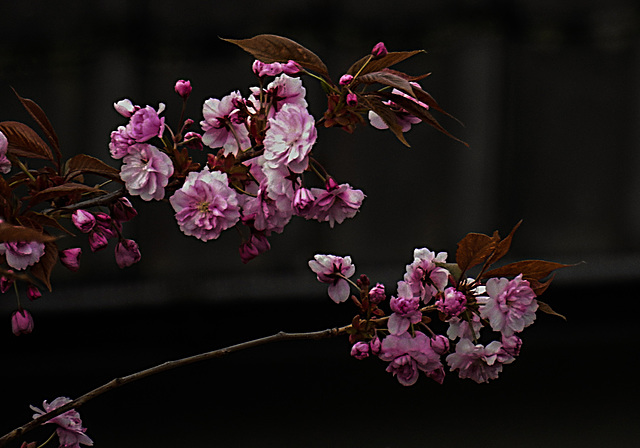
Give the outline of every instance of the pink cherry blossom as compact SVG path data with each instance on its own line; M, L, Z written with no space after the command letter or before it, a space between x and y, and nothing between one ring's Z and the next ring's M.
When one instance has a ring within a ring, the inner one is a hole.
M449 272L445 268L437 266L437 263L442 263L446 262L447 252L441 252L436 255L435 253L426 248L414 249L414 261L406 267L406 272L403 279L410 285L413 295L420 297L426 305L436 294L444 289L448 281Z
M485 304L479 307L482 318L488 319L493 330L502 332L504 336L508 337L522 330L533 323L535 319L535 313L538 307L535 294L531 288L528 281L522 279L522 273L511 280L504 278L490 278L486 284L486 291L489 296Z
M453 287L449 287L444 290L440 297L435 303L438 310L448 316L455 317L460 315L466 308L466 304L467 302L465 294L457 290Z
M332 255L326 255L318 254L314 256L314 260L310 260L308 264L312 271L317 274L318 281L329 284L328 291L330 298L337 303L345 302L349 298L350 286L346 279L352 276L355 272L355 265L353 265L350 256L343 257Z
M355 358L359 360L365 359L365 358L369 357L371 350L369 343L361 341L357 341L352 347L350 354Z
M69 448L80 448L80 444L92 446L94 442L85 434L86 428L82 427L82 421L79 414L75 409L71 409L45 422L57 425L56 431L60 443L60 447ZM66 397L58 397L49 404L46 400L43 403L43 410L34 406L29 406L35 413L32 418L36 418L54 410L72 401Z
M159 113L151 105L136 111L131 117L126 129L126 134L139 143L145 142L154 137L162 137L164 130L164 117L160 118ZM164 107L162 104L161 109Z
M68 269L73 272L79 271L80 265L80 259L82 252L82 248L71 248L60 251L59 256L60 262Z
M151 145L147 144L136 144L130 147L128 155L124 157L120 175L121 179L124 181L128 192L132 195L137 195L146 201L163 199L165 194L164 189L174 171L172 162L168 155Z
M482 324L479 317L475 313L470 315L471 324L466 320L459 317L453 317L447 320L449 326L447 332L448 339L454 340L458 338L473 339L477 337L483 325Z
M273 169L285 166L295 173L302 173L308 167L308 156L317 138L317 132L313 116L308 113L306 109L294 104L283 104L281 109L274 117L269 120L269 128L266 133L264 141L264 157L268 166Z
M307 90L303 87L302 82L299 78L290 76L283 74L268 84L266 90L262 91L257 87L251 88L252 94L252 102L256 104L261 95L266 98L266 103L268 104L267 113L267 118L272 118L282 109L285 104L293 104L305 109L308 105L305 98Z
M10 172L11 168L11 163L7 157L8 145L8 141L5 134L0 131L0 172L6 174Z
M130 118L134 113L140 109L140 107L134 104L128 99L123 99L113 104L115 109L120 115L126 118Z
M294 196L293 207L295 214L301 216L308 214L313 205L315 198L309 189L303 187L299 187L295 192Z
M329 222L331 228L333 228L335 223L341 224L345 219L354 217L360 208L366 195L360 190L354 189L348 184L342 184L338 185L330 177L325 189L312 188L311 192L316 199L313 206L307 215L303 215L307 219L315 219L321 222Z
M462 338L456 345L455 352L447 356L446 360L451 370L457 370L460 378L469 378L479 383L487 382L491 379L496 379L501 371L503 365L511 362L515 359L510 356L503 350L502 345L499 341L494 341L486 346L479 344L474 344L470 339Z
M175 216L178 224L183 233L205 241L218 238L222 231L235 225L240 220L240 212L239 203L236 192L229 186L227 174L217 171L210 171L205 167L202 171L189 173L182 187L173 194L169 200L175 211Z
M34 325L33 319L31 315L28 311L24 309L19 310L14 312L11 319L12 325L12 330L13 334L17 336L25 334L29 334L33 331Z
M202 137L202 143L214 149L219 148L224 148L224 155L232 154L237 155L240 150L245 150L251 147L251 143L245 121L240 115L237 103L243 99L239 91L235 91L219 100L211 98L205 101L203 107L203 114L204 120L200 123L204 133Z
M398 297L392 297L390 301L390 307L393 312L389 318L388 325L389 332L393 335L399 335L407 331L411 324L415 324L421 321L422 317L422 313L419 309L420 305L420 299L413 296L409 285L402 281L398 283Z
M8 265L13 268L19 270L23 270L37 263L45 251L45 247L44 243L35 241L29 242L22 241L18 242L8 242L0 243L0 254L4 254Z
M408 386L416 384L420 370L424 372L430 377L440 383L442 383L444 376L444 371L439 355L432 349L429 339L424 333L416 331L414 338L407 332L397 335L388 335L382 342L381 351L379 355L380 359L390 362L386 370L394 375L402 385Z
M123 126L119 126L116 131L111 132L111 139L109 145L110 153L113 159L117 160L121 159L127 155L130 147L136 143L135 139L128 134L127 129Z
M269 76L275 76L284 73L288 75L297 74L300 70L300 66L294 61L290 60L286 63L275 62L273 63L265 63L259 60L255 60L252 66L252 69L255 74L260 77Z
M128 267L140 261L141 255L138 245L134 240L128 239L123 239L119 241L115 248L115 256L117 265L121 268Z

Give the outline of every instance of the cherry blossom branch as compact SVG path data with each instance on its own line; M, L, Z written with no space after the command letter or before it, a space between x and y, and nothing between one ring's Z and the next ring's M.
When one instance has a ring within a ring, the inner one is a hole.
M68 403L36 418L24 425L0 437L0 447L22 435L27 433L55 417L74 408L79 407L95 397L124 385L156 374L202 361L219 358L232 353L274 342L296 340L315 340L335 337L346 333L349 326L338 328L332 328L314 332L292 333L283 332L219 349L163 363L147 369L122 377L116 378Z

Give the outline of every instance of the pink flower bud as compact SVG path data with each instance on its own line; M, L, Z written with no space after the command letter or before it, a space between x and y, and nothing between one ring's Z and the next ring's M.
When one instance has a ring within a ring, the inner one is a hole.
M111 211L111 217L115 220L119 222L124 222L129 221L138 215L136 209L132 205L128 198L124 197L121 197L111 205L110 209Z
M95 252L105 248L108 244L108 239L102 232L94 231L90 233L88 238L91 251Z
M18 336L22 334L30 334L33 330L34 324L33 319L30 313L27 310L21 309L13 313L12 318L12 331L14 335Z
M386 294L384 285L380 283L377 283L375 287L371 288L369 292L369 301L375 304L379 304L386 299Z
M133 105L129 99L123 99L116 103L114 103L114 107L117 112L123 116L127 118L131 117L141 107Z
M201 135L195 132L189 132L185 134L184 139L185 146L190 149L194 149L202 151L203 150L202 137Z
M331 191L339 187L339 186L332 177L328 177L326 181L325 187L327 191Z
M371 52L372 55L376 58L380 58L385 56L389 53L388 52L384 43L382 42L378 42L373 48Z
M346 102L348 106L353 107L357 106L358 102L358 99L356 94L351 92L347 94L346 98Z
M118 232L121 228L121 224L117 221L116 221L109 215L105 213L98 213L95 215L96 221L96 225L94 230L98 231L103 234L107 238L112 238L118 236Z
M305 216L309 211L312 207L315 200L314 196L309 189L302 187L295 191L293 203L293 208L295 213L300 216Z
M180 80L178 81L177 81L174 88L175 88L176 93L178 93L181 97L185 99L188 98L192 90L191 86L190 81L186 80Z
M78 271L80 267L80 257L82 252L81 248L71 248L63 250L59 253L59 258L62 264L71 271L74 272Z
M33 285L29 285L27 288L27 296L31 302L32 301L35 300L41 297L42 295L39 289Z
M449 351L449 339L442 335L437 335L430 339L431 348L439 355L443 355Z
M368 343L361 341L355 343L352 347L350 355L360 360L364 359L368 357L370 353L370 346Z
M245 264L260 254L270 250L270 244L266 237L262 234L251 234L250 240L242 244L239 249L241 260Z
M376 356L380 353L381 349L381 344L382 346L380 339L376 336L375 338L371 340L369 344L371 349L371 353Z
M339 84L343 86L346 85L347 85L353 80L353 76L349 74L346 74L342 75L339 81Z
M73 213L72 218L73 223L81 232L86 233L90 232L94 227L96 223L96 219L94 215L86 210L78 209Z
M14 282L14 280L10 278L3 276L0 279L0 292L5 293L11 288ZM12 270L8 270L8 272L13 273L13 271Z
M134 240L128 239L123 239L116 245L115 252L116 262L119 267L122 268L128 267L138 262L141 258L141 254L139 248L137 244Z

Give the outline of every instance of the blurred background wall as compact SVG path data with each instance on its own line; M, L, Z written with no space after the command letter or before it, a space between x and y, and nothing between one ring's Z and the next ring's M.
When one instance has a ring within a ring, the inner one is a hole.
M567 325L557 320L532 329L532 351L513 376L481 390L455 381L443 390L423 379L422 393L447 407L455 399L510 400L516 390L531 401L521 411L537 429L517 421L484 442L493 446L537 446L543 435L548 446L598 446L615 436L620 447L639 434L627 423L639 415L626 408L622 387L633 387L583 352L588 346L602 360L627 355L630 345L607 346L605 330L596 333L584 323L594 320L590 307L604 300L633 300L640 262L640 35L640 8L632 0L588 1L409 1L405 3L340 1L136 1L116 0L0 2L0 120L30 121L9 88L39 103L53 121L66 155L85 152L108 161L109 133L124 122L111 105L124 97L140 105L167 103L166 121L175 126L181 102L172 89L177 79L190 79L194 88L187 113L198 123L203 101L254 85L250 55L218 38L243 38L266 32L291 37L323 58L334 80L380 40L391 50L427 50L398 67L411 74L432 73L421 85L466 126L442 116L441 124L471 145L469 149L426 126L415 126L406 136L412 148L405 148L389 133L362 126L352 136L338 129L320 130L315 152L337 179L361 189L368 195L358 216L331 230L325 225L294 218L283 234L271 238L272 250L244 266L237 255L238 237L233 231L208 244L180 234L168 204L134 202L141 215L125 227L125 234L139 242L143 260L124 272L115 267L112 249L85 255L79 274L55 270L54 291L30 306L39 327L33 337L15 339L5 328L2 345L15 370L7 376L18 382L30 377L44 358L52 368L30 388L29 403L35 404L56 385L69 383L69 396L86 391L73 379L89 377L91 385L129 372L124 361L142 366L279 330L311 330L344 323L351 311L338 318L306 264L315 253L351 254L359 272L385 283L392 294L416 246L455 253L455 245L468 231L506 234L520 219L524 221L513 242L511 258L540 258L567 263L587 262L559 273L549 294L559 311L574 316ZM315 426L295 420L300 443L282 446L354 446L357 439L347 422L332 428L324 411L337 409L326 395L333 391L341 402L349 390L370 397L372 383L389 393L389 406L402 406L414 419L445 427L453 422L418 405L382 371L350 363L343 340L312 355L297 352L298 366L286 349L259 358L266 371L236 376L213 365L201 369L245 392L206 392L181 377L165 377L153 386L163 390L165 380L183 385L201 419L209 407L194 396L215 402L222 446L268 446L285 437L270 425L273 407L288 419L300 418L293 402L274 391L291 390L290 369L300 369L321 387L309 390L309 380L295 385L310 394L311 416L341 434L330 443L308 443ZM126 433L157 402L140 392L139 402L118 391L108 401L122 413L130 412ZM616 328L617 338L631 345L631 319L614 310L596 316ZM378 438L364 432L374 446L417 446L422 438L397 440L382 428ZM325 106L319 86L305 79L311 112L318 118ZM322 382L316 377L327 361L350 373ZM256 441L234 426L247 419L263 434ZM175 428L183 424L152 413L149 425ZM56 330L74 342L61 355ZM3 297L0 308L7 317L14 307L13 298ZM121 430L93 429L115 443ZM590 402L582 394L595 383L603 387ZM233 361L243 368L256 369L254 357ZM467 446L468 439L454 441L438 433L447 446ZM24 396L7 394L8 403L23 406ZM146 428L137 436L166 440ZM588 420L592 433L578 434ZM81 363L70 355L80 352L87 357ZM25 412L8 420L20 424ZM263 397L248 406L246 397ZM564 426L560 416L573 415Z

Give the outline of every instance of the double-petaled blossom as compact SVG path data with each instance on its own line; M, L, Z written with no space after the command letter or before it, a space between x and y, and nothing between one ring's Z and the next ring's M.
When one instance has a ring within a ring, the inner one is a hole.
M484 304L480 306L480 315L488 320L493 330L501 332L504 336L509 337L515 333L520 332L526 327L532 324L535 319L535 313L538 307L535 294L528 281L523 279L521 274L511 280L504 278L492 278L487 281L486 288L488 298Z
M147 141L154 137L159 137L161 138L164 131L164 117L160 117L159 114L164 110L164 105L162 104L157 112L153 107L149 106L136 110L130 118L130 120L126 127L126 133L139 144Z
M34 327L33 319L31 315L26 309L20 309L14 312L11 319L12 325L12 331L14 335L18 336L24 334L28 334L32 332Z
M121 268L128 267L138 262L141 258L141 254L138 245L134 240L128 239L123 239L118 242L115 248L115 257L117 265Z
M5 134L0 131L0 172L6 174L10 172L11 168L11 163L7 157L8 145L8 140L5 135Z
M438 299L435 303L437 309L446 315L446 316L455 317L459 316L466 308L466 304L467 302L465 294L452 287L450 287L445 289Z
M317 274L318 281L329 284L328 293L331 299L337 303L345 302L349 297L350 288L347 279L355 273L355 265L353 265L350 256L341 257L339 256L318 254L314 256L314 260L310 260L308 264L312 271Z
M30 242L20 241L18 242L8 242L0 243L0 254L5 255L7 264L11 267L18 270L23 270L37 263L45 252L45 247L44 243L33 241Z
M57 425L56 432L58 436L61 448L80 448L80 444L92 446L94 442L85 434L86 430L82 425L82 421L78 412L74 409L71 409L45 422ZM29 406L35 413L32 418L37 418L62 406L72 401L66 397L58 397L49 404L46 400L43 403L43 410L34 406Z
M202 143L214 149L219 148L224 148L224 155L232 154L237 155L240 150L248 149L251 145L249 135L244 118L240 116L240 111L237 104L242 101L242 97L239 91L235 91L224 97L221 100L212 98L205 101L203 107L203 114L204 120L200 123L204 133L202 137Z
M509 364L515 359L503 349L501 342L494 341L485 346L481 344L474 344L470 339L462 338L456 345L455 352L447 356L446 360L451 370L457 370L460 378L469 378L478 383L488 382L491 379L496 379L501 371L503 364Z
M410 285L401 280L398 284L398 297L392 297L390 301L390 307L393 312L389 318L388 325L389 332L393 335L399 335L407 331L411 324L415 324L421 321L422 315L420 309L420 298L413 296Z
M82 252L81 248L69 248L59 252L59 259L62 264L68 269L73 272L77 272L80 267L80 259Z
M139 196L146 201L164 199L164 188L167 184L174 171L172 162L168 155L161 151L157 148L149 144L140 143L134 145L129 148L129 153L123 159L123 164L121 168L120 177L125 183L125 187L130 194Z
M136 140L129 135L125 126L119 126L116 131L112 131L110 137L110 141L109 146L111 157L117 160L121 159L127 155L130 147L136 143Z
M381 350L378 356L384 361L390 362L386 370L394 375L402 385L409 386L416 383L420 371L424 372L431 378L442 384L444 377L444 370L439 355L433 350L429 338L423 333L416 330L414 338L407 332L397 335L389 335L382 341Z
M256 108L259 103L259 98L264 98L267 105L267 117L272 118L283 108L285 104L294 104L306 110L308 104L305 98L307 90L303 87L301 79L283 74L269 83L264 91L257 87L251 88L252 94L252 102Z
M273 63L265 63L259 60L255 60L252 66L252 69L255 74L260 77L269 76L276 76L282 73L289 75L297 74L300 70L300 66L294 61L290 60L286 63L275 62Z
M189 173L182 187L173 194L169 200L175 212L175 217L179 226L183 233L205 241L218 238L222 231L235 225L240 220L240 211L238 198L236 192L229 186L227 174L217 171L210 171L205 167L202 171Z
M269 126L264 139L264 156L267 166L274 169L284 166L296 173L302 173L308 166L308 156L317 138L317 132L313 116L304 108L297 105L288 103L283 105L281 109L274 117L269 120Z
M444 268L436 264L446 262L447 252L441 252L436 255L435 253L426 248L414 249L414 261L406 267L406 272L404 276L404 281L410 285L413 295L421 298L426 305L438 292L443 291L447 284L449 272Z
M338 185L332 178L328 178L325 189L315 188L311 188L312 195L316 198L313 205L307 214L303 215L306 219L315 219L321 222L329 222L331 229L336 223L341 224L345 219L354 217L359 210L366 195L360 190L354 189L348 184L342 184Z

